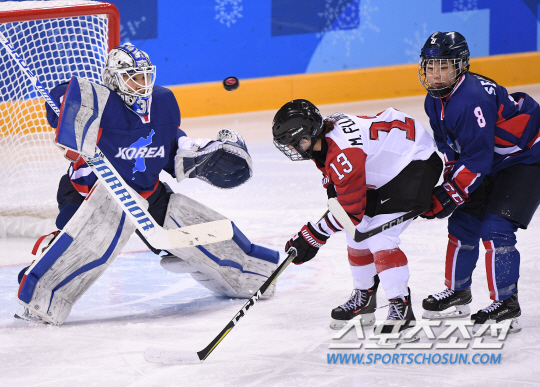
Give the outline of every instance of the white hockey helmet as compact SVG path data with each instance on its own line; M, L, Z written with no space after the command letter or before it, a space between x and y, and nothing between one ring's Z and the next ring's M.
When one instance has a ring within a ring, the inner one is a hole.
M144 116L148 115L149 109L149 101L155 81L156 69L152 64L148 55L144 51L137 49L132 43L126 43L112 49L108 54L103 72L103 81L105 86L119 94L126 104L139 115Z

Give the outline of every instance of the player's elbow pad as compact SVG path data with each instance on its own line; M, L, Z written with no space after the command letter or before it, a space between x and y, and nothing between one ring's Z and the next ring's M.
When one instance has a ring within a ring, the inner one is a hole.
M180 139L178 152L175 158L175 169L177 180L180 181L186 178L198 178L208 183L217 187L226 189L236 187L244 183L252 177L252 161L243 138L237 132L227 129L223 129L218 132L217 141L202 139L193 140L185 139Z

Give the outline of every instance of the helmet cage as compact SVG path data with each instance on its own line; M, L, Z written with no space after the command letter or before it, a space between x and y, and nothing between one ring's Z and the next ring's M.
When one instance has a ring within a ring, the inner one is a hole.
M149 104L152 93L156 75L156 67L152 65L149 57L145 52L138 49L130 43L126 43L111 50L107 58L105 67L103 70L103 81L106 86L117 93L130 108L140 115L144 116L148 115Z
M118 88L117 92L134 97L149 97L152 93L153 88L155 81L156 67L152 65L151 66L135 68L133 67L118 69L111 69L109 70ZM135 79L139 74L143 74L143 82L142 84ZM136 90L132 89L135 85Z
M297 138L292 138L289 133L287 133L279 138L274 138L274 145L285 155L292 161L297 161L308 160L312 159L312 152L316 141L315 137L310 136L306 133L302 135Z
M441 59L436 59L421 57L419 65L419 81L428 92L431 95L436 98L442 98L447 96L451 93L462 74L468 70L469 63L467 58ZM444 85L443 81L449 82L449 85ZM445 70L442 70L444 66ZM438 86L435 84L441 84ZM428 74L428 69L430 70Z

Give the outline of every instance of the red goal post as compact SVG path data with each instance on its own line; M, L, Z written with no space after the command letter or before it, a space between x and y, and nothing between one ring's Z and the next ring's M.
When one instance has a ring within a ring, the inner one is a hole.
M0 52L0 237L11 236L38 236L54 230L54 219L57 213L56 192L60 177L68 171L69 163L53 142L54 133L46 121L44 102L18 66L2 46ZM48 1L0 2L0 30L23 58L45 88L49 90L77 75L98 83L102 83L102 72L106 56L110 49L120 44L120 18L117 8L109 3L79 0L52 0Z

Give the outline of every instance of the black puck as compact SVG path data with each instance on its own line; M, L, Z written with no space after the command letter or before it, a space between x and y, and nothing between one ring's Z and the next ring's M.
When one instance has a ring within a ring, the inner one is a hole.
M224 79L223 84L223 88L224 86L225 90L230 91L236 90L239 86L239 82L238 78L232 76Z

